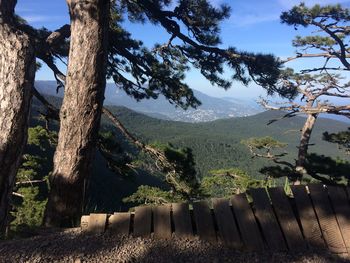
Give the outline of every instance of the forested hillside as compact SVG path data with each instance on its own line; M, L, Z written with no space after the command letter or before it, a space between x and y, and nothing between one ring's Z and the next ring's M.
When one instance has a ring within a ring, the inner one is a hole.
M287 119L268 125L269 120L280 117L282 113L270 111L248 117L226 119L203 123L194 124L190 123L169 121L157 119L138 113L123 107L111 107L110 109L133 135L146 143L170 143L177 147L190 147L193 151L194 159L199 177L208 176L210 170L222 169L234 167L240 168L254 178L264 179L264 176L258 172L263 167L271 164L267 160L256 158L252 159L249 151L240 141L252 137L271 136L283 142L289 143L286 149L288 155L284 158L291 161L296 157L299 131L303 123L303 118L299 117ZM130 177L112 172L107 166L106 160L102 157L99 151L97 151L93 174L88 186L87 200L85 200L87 211L115 211L124 210L131 206L122 202L123 198L135 192L140 185L146 185L159 186L163 189L167 189L161 174L155 171L151 172L144 169L140 169ZM322 140L322 135L324 131L334 132L348 129L345 123L324 119L320 119L314 131L312 143L316 143L311 148L311 152L349 160L349 157L339 150L335 145ZM116 130L107 119L103 118L101 130L112 130L121 142L121 146L137 161L147 161L147 157L141 153ZM43 109L36 99L32 106L32 112L31 127L39 124L43 125L44 121L38 121L39 114ZM47 96L48 100L59 107L62 98ZM49 122L49 128L57 130L55 122ZM53 163L47 161L48 171Z
M137 232L131 229L147 227L147 234L162 232L163 219L167 215L167 236L181 232L176 217L176 203L188 203L178 214L190 212L193 229L187 233L203 237L206 232L220 243L234 232L224 230L229 220L231 230L235 223L242 226L241 208L256 220L254 232L266 229L263 223L274 224L275 233L262 232L259 248L263 247L273 252L280 249L274 243L277 229L281 228L279 245L286 241L286 248L292 250L298 246L284 229L282 217L296 218L301 228L298 244L314 246L305 233L308 218L302 218L303 211L294 209L300 195L294 187L309 184L303 191L303 197L309 194L314 217L322 229L322 205L332 200L327 216L332 216L335 229L343 230L346 221L340 223L347 198L346 193L329 186L350 186L350 82L347 74L350 70L350 10L347 5L334 4L329 1L323 6L310 1L296 5L280 1L249 4L247 0L234 5L229 0L130 0L112 1L100 0L34 1L17 5L17 0L0 0L0 240L35 234L65 228L85 227L83 214L95 213L88 221L87 230L97 228L97 217L105 217L100 226L102 230L114 220L107 215L120 211L129 211L124 232L136 237ZM338 232L340 246L329 241L320 228L321 243L337 253L346 252L346 239ZM235 239L248 246L250 233L245 237L237 227L234 234ZM51 254L55 252L45 243L40 252ZM166 208L136 207L172 204ZM16 261L28 261L28 257L16 256ZM261 215L270 212L268 223ZM226 222L223 230L219 214L224 215L222 222ZM267 19L259 19L260 14L268 15ZM290 26L290 34L285 30L284 25ZM133 254L128 261L138 260ZM314 191L311 183L319 183ZM279 12L280 23L275 23Z
M252 116L219 120L211 122L193 124L180 122L166 121L152 118L129 110L125 108L112 107L111 109L119 116L124 125L138 137L147 142L160 141L164 143L169 142L179 147L189 147L193 149L196 164L198 170L202 176L208 175L208 171L221 168L236 167L242 168L252 176L256 177L260 176L258 170L268 163L265 160L257 159L252 160L249 151L240 141L252 137L271 136L283 142L288 143L286 150L289 154L286 158L291 161L296 155L299 136L299 131L303 124L303 117L298 117L281 120L272 124L267 125L270 120L281 117L284 113L269 111ZM316 126L311 143L316 145L310 147L310 151L328 156L345 158L349 158L339 151L336 145L326 142L322 140L322 133L326 131L334 132L348 129L345 123L327 119L320 119Z
M196 123L197 124L163 120L150 117L133 111L124 107L109 107L129 130L134 135L146 143L153 143L158 141L164 143L170 143L178 147L188 147L192 149L195 157L196 166L201 176L208 175L208 171L215 169L234 167L239 167L248 172L251 176L257 177L261 174L257 171L269 162L261 159L252 159L247 147L240 142L243 140L252 137L257 137L270 136L278 140L288 144L286 150L289 154L285 159L292 160L296 155L299 138L299 131L303 124L305 118L299 117L289 118L278 121L268 125L269 121L281 117L284 113L272 111L268 111L252 116L217 120L212 122ZM328 119L320 119L317 124L312 137L310 152L313 152L334 158L338 157L349 160L349 156L340 151L336 145L322 140L322 135L325 131L332 132L345 131L349 126L345 123ZM119 131L112 127L107 119L103 117L102 122L102 128L115 130L117 136L120 136ZM59 106L61 99L57 97L49 96L49 100ZM40 109L40 105L34 102L33 109L34 116ZM126 143L123 147L128 147Z

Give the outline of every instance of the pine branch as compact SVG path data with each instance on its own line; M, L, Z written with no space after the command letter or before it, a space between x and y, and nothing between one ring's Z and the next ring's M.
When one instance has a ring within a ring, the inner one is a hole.
M188 194L190 193L191 189L177 181L175 177L177 173L174 165L169 162L167 158L163 152L151 146L146 145L133 136L124 126L113 113L108 110L107 108L103 107L102 112L107 116L114 126L120 130L124 136L137 146L138 148L152 156L154 160L155 159L158 169L163 172L166 172L166 179L169 184L174 187L174 189L178 191L180 190Z
M335 56L337 56L343 65L348 69L350 69L350 63L345 59L350 55L348 54L347 53L347 49L343 41L331 30L326 26L321 23L314 21L313 21L310 23L322 29L323 30L333 38L338 44L340 48L340 52L339 56L338 53L335 53Z
M122 133L125 137L135 144L138 148L146 150L146 148L145 144L144 144L133 136L124 126L115 116L114 114L105 107L103 107L102 111L103 115L104 113L116 128L117 127Z

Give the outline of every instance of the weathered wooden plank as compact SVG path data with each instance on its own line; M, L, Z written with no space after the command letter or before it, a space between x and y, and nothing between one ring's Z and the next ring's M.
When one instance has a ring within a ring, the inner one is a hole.
M204 240L213 242L216 241L216 232L214 226L214 224L210 209L207 201L201 201L193 203L193 207L194 217L197 229L197 232L200 238Z
M269 198L265 189L263 187L258 189L250 189L249 192L253 199L253 205L255 209L255 214L260 223L266 241L270 250L276 251L281 251L287 249L283 236L283 234L278 224L278 222L272 209Z
M82 231L86 231L88 229L89 219L90 216L88 215L83 215L81 218L81 227Z
M172 206L172 212L174 225L175 235L179 237L190 238L194 237L193 236L193 231L190 214L189 207L188 203L173 203Z
M284 234L289 250L294 251L306 250L306 244L303 237L299 226L287 196L286 195L284 189L281 187L276 187L274 188L270 188L268 189L271 200L279 222Z
M291 188L295 201L302 229L303 234L310 248L315 248L322 249L326 248L326 245L322 235L318 221L312 204L309 196L306 189L304 185L295 185L290 187Z
M113 233L116 233L122 235L128 235L129 233L130 226L131 214L128 212L117 212L115 213L109 217L108 221L108 225L107 230Z
M314 206L321 228L324 238L328 247L331 252L336 253L346 253L347 251L339 228L334 214L332 210L331 205L329 201L327 192L321 184L312 184L308 186L310 193L311 198L313 202Z
M241 248L243 244L242 244L233 214L232 213L231 208L227 199L223 198L219 198L217 199L213 199L213 205L214 213L218 227L219 231L219 235L221 239L226 245L231 246L235 248Z
M152 215L152 208L148 206L141 206L135 208L134 225L134 236L148 237L151 233Z
M349 256L350 254L350 206L345 190L346 189L342 187L328 186L328 190L329 196L331 200L333 208L335 212L338 224L342 234L343 240L346 246Z
M102 233L105 231L107 220L107 214L93 213L91 214L90 215L87 230L88 232L97 234Z
M153 212L154 232L154 236L157 238L163 239L167 239L171 238L172 233L171 224L171 219L170 215L171 209L170 203L165 205L159 206L153 208Z
M239 194L231 197L231 202L234 213L237 220L238 227L240 231L245 248L249 250L260 251L264 250L265 248L262 236L256 221L252 210L248 202L247 198L245 194Z

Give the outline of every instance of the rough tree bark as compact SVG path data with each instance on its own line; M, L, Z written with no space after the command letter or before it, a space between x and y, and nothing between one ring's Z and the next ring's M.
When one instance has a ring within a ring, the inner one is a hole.
M301 131L300 143L298 149L298 158L296 162L296 170L297 172L302 174L306 173L305 166L308 149L309 144L310 140L311 134L313 130L318 114L308 114L308 116Z
M14 8L16 4L16 0L8 1L0 0L0 235L3 233L7 225L8 214L10 209L10 205L12 190L24 147L27 139L27 133L31 96L31 90L34 84L35 68L35 62L34 47L27 35L15 28L13 21Z
M102 109L106 79L107 47L109 12L109 0L67 0L71 19L71 36L69 56L68 73L66 78L65 93L60 115L60 129L58 143L54 158L54 169L50 178L51 188L44 220L45 226L60 226L69 224L81 215L81 208L84 179L88 177L90 173L95 150Z

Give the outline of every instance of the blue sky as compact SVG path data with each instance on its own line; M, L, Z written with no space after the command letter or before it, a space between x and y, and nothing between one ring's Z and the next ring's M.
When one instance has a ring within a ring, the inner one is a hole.
M280 57L285 57L292 56L295 51L291 44L292 39L298 34L304 34L308 32L304 30L295 31L291 26L282 25L279 21L279 15L284 11L299 3L297 0L235 0L210 0L215 6L224 3L229 4L232 8L231 17L222 24L221 33L223 43L222 47L232 46L242 50L256 52L271 53ZM16 11L19 15L23 17L34 27L45 27L52 30L56 29L64 24L69 23L69 16L65 0L18 0ZM195 70L191 70L186 77L186 81L190 87L201 91L213 96L220 97L228 96L239 98L247 98L256 97L264 94L264 90L256 85L252 84L247 88L238 83L234 83L231 89L227 91L221 89L213 86ZM161 28L148 24L144 25L125 23L126 29L130 31L134 37L143 41L147 47L152 47L156 42L161 43L166 42L169 37L167 33ZM312 0L303 1L308 5L319 4L329 4L340 3L345 6L350 7L350 0L320 0L318 1ZM49 69L44 66L37 74L36 79L41 80L53 80L54 78ZM287 65L297 69L305 66L313 61L298 60ZM66 70L61 64L61 68L64 72Z

